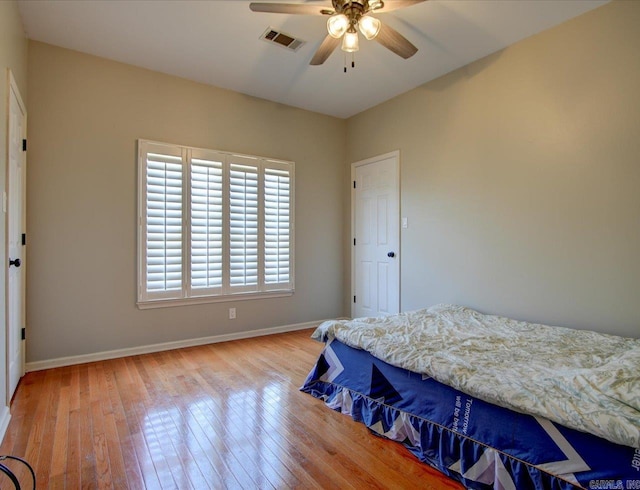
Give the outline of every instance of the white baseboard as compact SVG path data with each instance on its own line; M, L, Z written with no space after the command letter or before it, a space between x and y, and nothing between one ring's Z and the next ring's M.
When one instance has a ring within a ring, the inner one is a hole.
M8 406L3 406L0 410L0 442L4 441L3 440L11 418L10 410Z
M64 357L41 361L29 362L25 363L25 371L30 372L85 363L156 352L194 346L244 339L317 327L322 321L316 321L297 324L267 328L257 330L212 336L185 340L154 344L143 346L106 351L83 355Z

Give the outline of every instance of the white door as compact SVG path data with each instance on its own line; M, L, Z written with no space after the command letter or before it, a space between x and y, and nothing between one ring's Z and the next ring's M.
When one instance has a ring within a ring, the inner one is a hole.
M375 316L398 313L400 308L399 287L400 270L399 257L399 163L398 152L389 154L353 164L352 169L354 183L352 205L354 239L352 267L353 300L352 307L352 317Z
M20 379L24 372L24 344L22 340L22 330L25 325L25 303L24 299L25 285L25 246L23 246L23 234L25 230L25 186L26 154L23 150L23 141L26 135L26 111L13 77L10 75L9 92L8 161L7 202L8 206L7 247L9 260L7 276L7 356L8 369L7 396L9 401L13 395Z

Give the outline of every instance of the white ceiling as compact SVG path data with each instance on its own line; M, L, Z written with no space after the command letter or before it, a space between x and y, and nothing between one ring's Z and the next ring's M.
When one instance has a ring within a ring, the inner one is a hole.
M375 42L361 39L360 50L355 55L356 67L344 74L344 54L338 48L322 66L309 66L309 61L326 34L326 17L314 16L254 13L249 10L249 1L236 0L214 1L166 0L19 0L19 6L27 36L31 39L99 56L325 114L346 118L532 35L604 4L610 0L433 0L378 16L380 20L397 30L419 48L418 54L405 61ZM258 39L269 26L307 42L296 53ZM289 3L311 3L330 6L329 1L280 0Z

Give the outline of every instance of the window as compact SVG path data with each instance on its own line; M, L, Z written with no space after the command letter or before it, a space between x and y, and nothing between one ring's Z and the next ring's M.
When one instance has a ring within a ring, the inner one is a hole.
M270 159L147 141L139 139L139 200L138 305L142 308L224 300L293 294L293 209L294 163Z

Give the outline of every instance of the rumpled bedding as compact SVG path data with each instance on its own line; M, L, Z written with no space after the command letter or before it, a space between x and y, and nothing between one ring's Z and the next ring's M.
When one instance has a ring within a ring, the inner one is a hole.
M525 413L541 416L574 429L594 434L617 444L640 448L640 340L587 331L529 323L491 315L484 315L469 308L453 305L437 305L430 308L385 317L327 321L320 325L312 337L325 342L335 338L352 347L365 350L389 364L429 376L442 383L491 403Z

